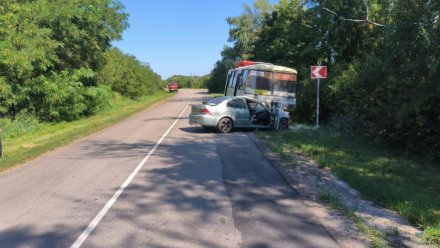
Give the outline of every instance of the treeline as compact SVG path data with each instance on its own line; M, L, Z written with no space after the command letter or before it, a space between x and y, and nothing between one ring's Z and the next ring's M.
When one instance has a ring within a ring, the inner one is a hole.
M102 85L108 85L112 91L117 92L122 95L127 97L134 98L151 94L161 89L161 77L151 69L149 65L138 61L134 56L126 55L116 48L111 48L106 54L106 63L97 75L97 81Z
M57 0L38 0L28 1L2 0L0 7L0 117L13 118L20 113L30 113L45 121L53 121L72 120L95 113L108 104L109 100L115 92L128 97L133 98L151 93L160 88L160 77L152 71L150 67L123 53L115 48L111 48L111 42L120 39L122 31L128 26L126 13L119 0L77 0L73 1Z
M203 88L207 88L207 83L209 79L209 75L203 76L188 76L178 75L174 75L164 81L164 88L168 82L178 82L180 88L199 88L197 89Z
M440 160L440 44L440 1L398 0L383 1L377 0L319 0L313 1L291 0L282 0L273 7L264 0L257 0L253 7L245 6L245 10L240 16L228 18L230 39L234 46L224 48L221 61L217 62L211 74L214 84L208 84L210 90L217 91L222 89L227 69L231 68L233 60L250 59L269 62L295 68L299 70L299 78L304 87L298 98L295 117L301 121L313 122L315 118L316 96L316 82L309 79L311 65L327 65L329 71L328 80L322 81L321 96L322 121L347 130L352 130L378 141L386 143L392 146Z

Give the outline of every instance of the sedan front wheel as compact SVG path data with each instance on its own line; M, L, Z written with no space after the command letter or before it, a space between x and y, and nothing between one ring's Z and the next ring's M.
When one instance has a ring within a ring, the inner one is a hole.
M221 133L227 133L231 132L233 127L233 123L231 119L226 117L221 119L220 119L217 126L217 130Z

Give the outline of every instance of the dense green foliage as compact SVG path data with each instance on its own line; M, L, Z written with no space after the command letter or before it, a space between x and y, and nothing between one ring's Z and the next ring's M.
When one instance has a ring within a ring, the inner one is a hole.
M3 0L0 6L0 116L13 118L20 113L34 113L40 120L51 121L72 120L95 113L107 105L111 90L130 97L136 97L154 92L160 79L148 66L140 64L137 60L114 49L107 51L111 46L111 41L120 39L122 31L128 26L127 15L118 0L78 0L74 1L56 0L39 0L27 1ZM121 69L116 63L120 63L128 68Z
M169 78L165 80L164 81L164 86L165 88L167 84L171 82L176 82L178 83L180 88L198 88L198 89L202 88L206 88L209 77L210 76L188 76L178 75L174 75Z
M240 59L251 59L297 68L304 89L298 97L295 119L308 122L315 120L316 97L316 82L309 79L311 65L323 64L328 66L329 74L327 80L322 81L321 94L321 117L323 122L333 122L343 128L356 131L362 134L406 151L440 160L440 85L437 81L440 75L440 1L394 0L390 1L368 0L347 1L343 0L311 0L307 1L293 0L282 0L271 9L255 6L255 11L250 11L248 5L242 15L227 20L231 26L229 39L233 44L222 51L222 60L218 61L211 75L212 84L208 84L210 91L221 91L224 86L224 76L218 75L233 67L231 62Z
M219 93L219 92L223 93L225 88L225 84L227 76L228 70L232 68L234 64L235 51L233 48L225 47L224 48L222 52L222 59L221 61L217 61L215 65L213 70L211 72L207 85L208 91L214 93Z
M106 57L107 64L99 71L97 78L98 83L102 85L108 85L112 90L124 96L134 98L150 94L160 89L160 76L152 71L148 64L144 64L139 61L133 56L126 55L116 48L112 48L107 52Z

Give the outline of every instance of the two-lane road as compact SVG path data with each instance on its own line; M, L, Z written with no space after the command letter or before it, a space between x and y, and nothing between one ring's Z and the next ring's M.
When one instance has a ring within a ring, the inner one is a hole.
M208 96L203 91L191 90L181 90L175 97L149 108L114 126L75 142L20 167L0 174L0 247L213 247L339 247L318 223L314 222L299 198L261 154L245 133L237 132L225 135L205 131L201 128L188 126L189 104L199 102Z

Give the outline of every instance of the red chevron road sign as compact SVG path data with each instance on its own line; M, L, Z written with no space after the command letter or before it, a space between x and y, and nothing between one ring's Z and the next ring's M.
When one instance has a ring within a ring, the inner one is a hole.
M326 79L327 77L327 67L325 66L311 66L311 79Z

